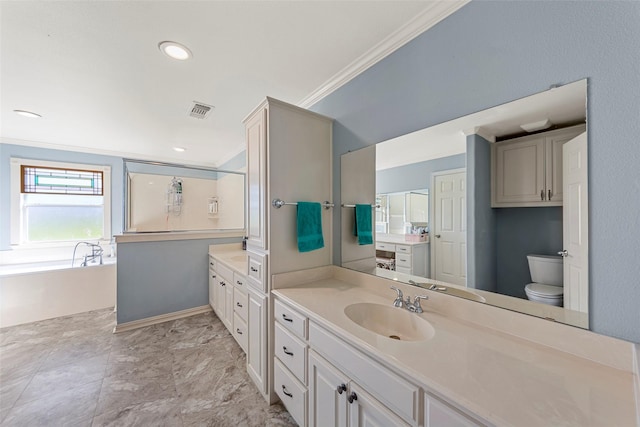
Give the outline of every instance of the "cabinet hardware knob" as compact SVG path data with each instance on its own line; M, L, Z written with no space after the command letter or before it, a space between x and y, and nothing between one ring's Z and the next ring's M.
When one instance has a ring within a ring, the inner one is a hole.
M243 283L239 280L237 280L236 283L241 286Z
M250 268L252 272L258 272L258 269L254 268L256 267L252 267Z
M441 238L441 235L440 234L436 234L435 237L437 238Z
M347 386L344 383L337 386L337 390L338 394L341 394L347 390Z
M568 256L568 252L567 250L563 250L558 252L557 253L557 254L564 258Z
M293 319L289 318L284 314L282 314L282 318L286 321L291 322L293 322Z
M236 332L240 335L242 335L243 334L241 330L238 328L237 327Z
M540 194L541 200L542 202L544 199L544 190L541 190Z
M241 308L244 306L240 303L238 302L236 303L237 307Z
M550 201L552 197L552 192L549 188L548 193L548 200Z
M212 266L215 264L212 262L210 262L210 265Z
M226 286L226 283L223 281L221 281L220 284L222 286Z
M292 352L288 351L287 347L285 346L283 346L283 352L287 355L292 356L295 354Z
M289 393L286 389L285 385L282 385L283 393L289 397L293 397L292 393Z
M211 277L215 279L217 276L215 274L211 276Z
M351 392L347 399L350 404L354 402L353 401L357 400L357 396L355 392Z

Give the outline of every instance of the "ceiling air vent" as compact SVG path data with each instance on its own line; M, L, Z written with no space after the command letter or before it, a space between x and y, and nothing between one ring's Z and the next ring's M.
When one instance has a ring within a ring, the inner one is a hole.
M189 116L199 119L203 119L207 118L210 114L214 107L206 104L194 101L194 103L189 112Z

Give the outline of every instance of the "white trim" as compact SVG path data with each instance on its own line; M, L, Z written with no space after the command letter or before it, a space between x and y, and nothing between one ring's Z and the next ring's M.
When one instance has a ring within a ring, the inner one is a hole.
M116 325L114 328L113 333L118 333L128 331L161 323L180 319L209 312L213 310L209 304L204 306L196 307L180 311L160 315L137 320Z
M432 27L471 1L469 0L460 1L440 1L432 2L419 14L405 25L388 36L344 68L296 104L301 107L308 108L339 88L404 45Z

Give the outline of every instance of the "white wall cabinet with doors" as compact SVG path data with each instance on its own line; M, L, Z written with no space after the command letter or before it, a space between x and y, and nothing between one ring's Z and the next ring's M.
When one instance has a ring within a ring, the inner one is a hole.
M570 127L508 140L492 144L492 207L522 207L545 206L561 206L563 198L562 171L562 145L586 130L583 124Z
M279 397L273 392L272 381L274 373L273 354L271 350L274 337L270 296L271 284L270 276L274 274L328 265L332 264L332 210L322 210L322 226L324 241L324 248L309 252L300 253L297 248L296 223L296 206L286 205L278 209L271 202L276 199L291 202L305 201L316 202L332 201L332 119L272 98L267 98L243 120L246 128L247 150L248 238L247 242L249 299L248 324L249 335L248 368L251 377L267 401L273 403ZM254 331L264 331L264 335L254 340Z

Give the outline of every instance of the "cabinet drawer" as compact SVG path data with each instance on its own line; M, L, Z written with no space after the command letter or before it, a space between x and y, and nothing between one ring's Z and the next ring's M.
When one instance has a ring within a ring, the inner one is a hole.
M377 399L411 425L417 425L419 420L420 399L420 388L389 371L383 366L352 347L328 331L312 322L309 323L309 344L313 350L323 355L359 384Z
M306 371L307 349L306 344L295 338L292 334L285 330L283 326L276 322L275 327L275 344L274 353L279 359L299 381L306 384Z
M243 319L239 317L237 313L234 313L233 322L233 335L236 340L245 353L247 352L248 340L248 332L247 323Z
M376 242L376 249L378 250L382 250L391 252L395 252L396 250L396 245L388 243Z
M216 261L210 254L209 256L209 270L215 270L216 268Z
M268 292L267 287L266 257L267 256L248 251L248 283L257 289L263 292Z
M396 252L399 253L410 254L412 251L412 249L410 245L396 245Z
M274 314L277 321L287 330L291 332L296 336L304 340L307 338L307 325L308 319L304 316L298 313L289 307L277 300L274 300Z
M247 294L243 292L243 291L236 287L234 290L234 302L233 300L234 313L235 313L246 322L248 318L248 298Z
M234 286L241 289L246 293L246 277L243 275L236 272L234 272L233 275Z
M407 274L412 274L412 270L411 268L401 267L396 266L396 270L398 273Z
M470 418L466 415L453 408L436 398L426 393L424 395L424 425L429 426L468 427L477 427L483 425L478 422Z
M410 254L404 254L396 253L396 266L401 267L407 268L411 268L412 265L411 256Z
M307 426L307 421L306 407L307 393L306 388L285 368L277 358L274 361L274 390L279 397L283 404L299 426Z
M227 284L231 284L231 280L232 281L234 276L234 272L230 268L223 264L219 262L216 262L216 270L219 275L223 277L227 283Z

